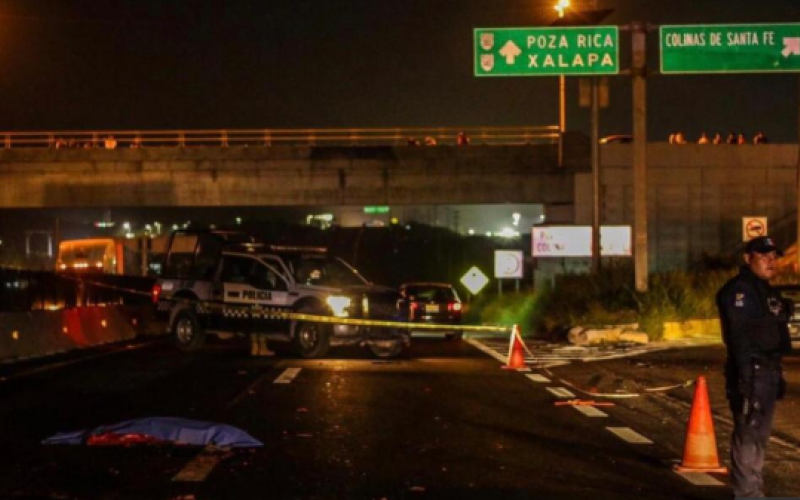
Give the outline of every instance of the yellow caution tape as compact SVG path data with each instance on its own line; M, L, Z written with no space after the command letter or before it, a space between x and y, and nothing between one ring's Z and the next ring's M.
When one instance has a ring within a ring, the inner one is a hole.
M222 311L235 311L253 319L280 319L344 325L382 327L439 331L443 330L456 331L507 333L511 331L512 327L495 326L459 325L420 323L362 319L328 316L292 312L281 309L249 305L229 304L199 301L183 298L162 299L174 302L197 305L204 309ZM149 297L153 294L137 290L124 288L67 275L61 275L65 278L95 286L137 295Z
M294 312L278 309L206 302L201 302L200 305L205 308L215 310L234 309L248 313L259 318L267 316L273 318L320 323L359 326L368 326L398 328L418 330L436 330L488 332L508 333L512 327L493 326L459 325L416 323L397 321L375 320L339 317ZM185 299L172 299L178 301L193 302Z

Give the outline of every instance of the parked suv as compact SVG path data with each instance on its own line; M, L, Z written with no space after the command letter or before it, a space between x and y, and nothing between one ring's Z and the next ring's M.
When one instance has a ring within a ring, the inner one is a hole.
M401 320L399 294L395 290L371 284L343 260L328 254L325 248L274 246L260 243L241 233L185 230L172 233L168 244L162 274L154 288L157 314L168 320L168 327L179 349L190 351L202 348L207 334L265 335L270 340L290 343L301 358L323 357L331 346L358 344L366 346L378 357L396 357L410 343L410 334L403 328L370 327L283 319L274 312L290 312L346 318Z
M454 288L448 283L414 282L401 285L400 289L403 307L407 315L411 331L414 323L420 323L444 325L441 330L433 331L444 331L446 340L461 339L463 335L462 331L448 330L447 325L461 325L462 304Z

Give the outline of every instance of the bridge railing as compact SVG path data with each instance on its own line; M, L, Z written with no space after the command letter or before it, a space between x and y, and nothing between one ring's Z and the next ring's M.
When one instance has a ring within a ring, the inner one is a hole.
M262 146L359 146L454 145L459 144L459 133L467 138L470 144L510 145L515 144L556 144L560 138L558 126L511 126L507 127L473 127L403 128L303 129L191 130L123 131L119 130L32 132L0 132L4 149L21 148L128 148L151 147L247 147Z

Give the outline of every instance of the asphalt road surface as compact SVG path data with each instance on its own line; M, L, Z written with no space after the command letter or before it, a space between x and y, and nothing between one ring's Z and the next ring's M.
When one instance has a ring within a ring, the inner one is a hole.
M699 486L672 471L672 463L679 458L685 427L685 408L641 401L596 409L605 416L590 416L573 407L553 405L559 398L547 389L559 384L532 380L529 373L502 370L498 361L468 343L423 337L399 361L376 361L360 348L337 349L326 360L304 360L282 357L251 357L242 341L212 342L200 353L188 355L177 351L166 341L103 348L37 362L0 367L0 498L71 499L236 499L262 498L347 499L451 498L558 499L592 498L713 499L731 498L723 476L715 486ZM149 416L170 416L217 422L239 427L264 443L261 448L224 450L167 444L130 446L44 446L40 441L58 432L78 430ZM785 478L785 467L767 478L775 480L774 495L798 494L798 474ZM628 428L620 434L650 438L651 444L630 443L607 428ZM790 470L797 470L798 454L786 449ZM587 363L575 366L574 379L584 380ZM545 376L570 376L570 365Z

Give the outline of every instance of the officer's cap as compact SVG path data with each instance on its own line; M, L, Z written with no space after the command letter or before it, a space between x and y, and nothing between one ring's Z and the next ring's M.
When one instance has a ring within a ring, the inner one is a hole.
M778 256L783 256L783 252L776 246L772 238L765 236L760 236L749 241L745 247L745 253L749 254L756 253L768 253L775 251Z

